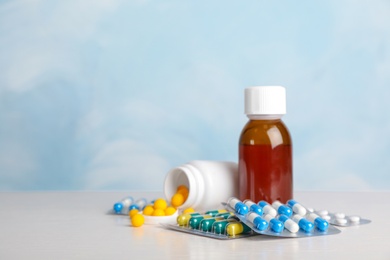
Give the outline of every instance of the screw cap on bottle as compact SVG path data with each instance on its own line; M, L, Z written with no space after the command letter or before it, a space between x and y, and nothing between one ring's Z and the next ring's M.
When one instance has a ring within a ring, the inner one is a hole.
M282 115L286 114L286 91L284 87L280 86L253 86L245 89L245 114L250 115Z

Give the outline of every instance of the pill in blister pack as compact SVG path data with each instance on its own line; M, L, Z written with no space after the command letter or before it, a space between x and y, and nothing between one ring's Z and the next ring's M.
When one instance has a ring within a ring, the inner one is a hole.
M314 211L315 213L320 214L321 214L322 218L327 219L328 222L333 225L344 227L360 225L367 224L371 222L371 220L361 218L360 216L354 215L347 215L341 212L331 213L326 210L320 210L318 211Z
M306 208L294 201L291 201L290 204L285 205L278 201L273 202L271 206L267 201L261 201L257 204L262 208L263 213L259 214L253 211L246 214L236 214L236 217L242 222L252 229L256 233L272 236L283 237L303 237L328 235L340 233L341 231L334 227L329 227L327 221L321 218L316 214L310 212ZM222 203L228 211L236 213L236 210L228 203ZM236 198L232 198L228 201L234 201L236 206L241 202Z
M178 231L196 235L219 239L227 239L240 238L254 235L255 234L250 227L243 223L232 213L223 209L221 210L211 210L201 214L197 213L183 214L178 216L177 221L177 225L169 224L162 224L164 227ZM232 203L233 206L237 205Z

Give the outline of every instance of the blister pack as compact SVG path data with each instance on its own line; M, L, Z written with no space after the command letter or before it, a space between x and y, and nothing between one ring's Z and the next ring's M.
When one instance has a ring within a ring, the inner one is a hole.
M314 209L314 213L318 214L322 218L326 220L331 224L337 226L345 227L361 225L370 223L371 221L372 220L361 218L360 216L354 215L347 215L343 213L333 213L329 212L326 210L321 210L315 211Z
M255 235L256 233L249 227L245 224L240 221L233 213L229 212L224 209L218 210L212 210L202 213L192 213L182 214L177 217L177 224L161 224L165 227L174 230L191 234L196 235L217 239L221 239L225 240L232 239L242 238Z

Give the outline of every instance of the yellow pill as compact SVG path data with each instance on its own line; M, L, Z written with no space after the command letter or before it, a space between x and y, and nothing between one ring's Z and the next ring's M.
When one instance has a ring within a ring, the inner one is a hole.
M188 187L184 185L181 185L177 187L177 192L178 192L182 190L184 190L188 192L189 191Z
M137 227L139 227L143 225L145 220L143 215L139 214L135 214L131 219L132 226Z
M130 218L131 218L140 211L136 209L133 209L129 211L129 214Z
M170 206L166 208L165 211L165 215L168 216L173 215L176 211L177 210L173 207Z
M192 213L196 211L194 209L190 207L191 208L187 208L183 211L184 215L186 213Z
M155 199L154 205L154 209L160 209L165 210L167 207L168 206L166 200L161 198L160 198L156 200Z
M147 216L151 216L152 215L154 211L154 207L150 205L146 206L143 210L143 214Z
M246 225L240 222L241 223L229 223L227 227L226 226L226 231L228 235L232 236L239 235L239 234L251 232L251 229Z
M165 213L163 209L155 209L152 214L152 216L165 216Z
M185 199L184 201L184 196L182 194L176 193L176 194L172 196L171 203L171 204L173 207L177 207L181 206L184 203Z

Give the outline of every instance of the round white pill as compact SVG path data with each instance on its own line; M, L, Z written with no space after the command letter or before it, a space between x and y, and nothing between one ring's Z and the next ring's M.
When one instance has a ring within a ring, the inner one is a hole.
M339 224L347 224L347 219L343 218L338 218L337 220L336 218L336 223Z
M326 210L320 210L316 212L322 217L327 215L330 213Z
M312 212L314 212L314 209L312 208L307 208L307 211Z
M348 217L351 222L355 223L359 223L360 221L360 217L358 216L350 216Z
M328 215L324 216L322 216L323 219L327 221L330 221L331 217Z
M345 214L343 213L336 213L334 214L335 218L340 219L344 219L345 218Z

